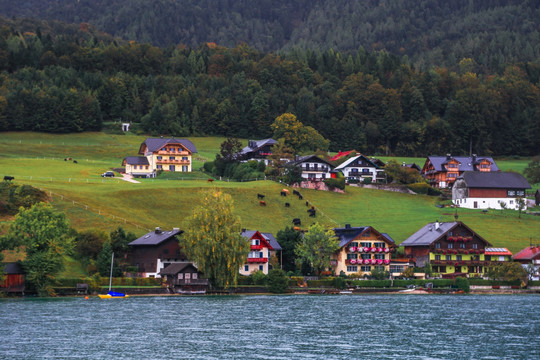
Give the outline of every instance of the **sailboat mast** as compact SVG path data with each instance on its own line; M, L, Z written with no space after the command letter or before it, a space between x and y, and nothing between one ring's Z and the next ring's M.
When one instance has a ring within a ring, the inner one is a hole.
M111 264L110 273L109 291L109 292L111 291L112 283L113 266L114 258L114 252L112 252Z

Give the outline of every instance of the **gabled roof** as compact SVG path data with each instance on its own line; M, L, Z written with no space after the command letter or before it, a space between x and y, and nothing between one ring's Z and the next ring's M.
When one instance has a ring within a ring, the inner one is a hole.
M249 240L251 240L255 234L259 233L263 238L265 240L266 240L272 249L270 250L282 250L282 249L280 245L274 237L272 233L262 233L255 230L242 230L241 235Z
M149 165L148 159L146 157L142 156L132 156L124 158L124 159L123 163L133 165Z
M268 139L256 140L249 140L250 146L249 145L243 148L238 154L240 155L244 155L258 150L263 147L267 145L273 145L277 143L277 141L273 139L269 138Z
M332 164L316 155L312 154L313 155L300 156L294 160L291 161L286 164L291 165L299 165L305 162L318 162L327 164L332 170L335 167Z
M513 257L514 260L526 260L530 261L533 260L540 259L540 246L530 246L520 251L516 254Z
M172 263L160 271L159 275L176 275L190 267L197 271L197 268L190 262L181 262L179 263Z
M196 147L190 140L186 139L178 139L172 138L168 139L164 138L147 138L141 145L139 150L139 154L143 153L142 150L145 144L149 152L154 152L159 150L166 145L173 144L180 144L192 153L197 153Z
M25 273L20 262L11 262L3 264L5 265L5 266L4 270L6 275L13 274L23 274Z
M128 245L133 246L147 246L158 245L176 235L182 234L185 231L175 228L170 231L162 231L158 228L157 229L148 233L129 243Z
M416 232L399 245L401 246L428 246L439 239L445 235L451 230L460 225L472 233L487 245L491 246L491 244L463 223L458 221L459 222L445 222L439 223L438 230L436 224L437 223L429 223Z
M330 158L330 161L335 161L350 154L351 153L356 151L354 150L349 150L351 151L347 151L343 152L339 151L338 154L337 154Z
M371 167L379 168L379 166L374 163L374 162L363 155L359 155L348 159L344 162L336 167L335 170L341 170L347 167L352 163L357 160L357 159L362 158L367 162L373 166Z
M531 188L530 184L527 181L521 174L510 172L489 172L465 171L458 179L463 178L468 188L500 188L527 189Z
M333 228L335 235L340 239L340 248L345 246L355 239L365 231L369 229L369 230L374 231L382 236L386 242L391 244L395 244L394 240L386 233L380 233L371 226L357 227L352 227L349 225L344 226L346 227L340 228Z
M446 171L446 169L442 166L448 164L448 162L452 160L456 160L459 164L459 171L475 171L475 165L479 164L482 160L486 160L491 162L491 171L500 171L496 164L494 160L490 157L485 157L473 156L469 157L465 156L428 156L428 160L433 166L435 171Z

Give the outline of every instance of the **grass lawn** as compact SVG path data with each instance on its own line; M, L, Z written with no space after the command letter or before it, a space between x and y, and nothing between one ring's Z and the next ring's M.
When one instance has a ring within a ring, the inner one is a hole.
M137 184L125 182L117 178L102 178L100 174L114 167L120 167L123 157L137 154L144 136L95 133L60 135L29 133L2 133L0 137L0 167L3 175L15 175L15 182L32 185L48 192L54 207L66 213L73 227L78 230L99 229L109 231L121 226L139 236L158 226L167 229L174 227L184 228L193 208L198 204L201 190L216 187L231 195L234 201L234 211L241 219L242 227L274 233L292 224L292 218L301 218L303 229L317 221L329 227L342 226L348 223L354 226L372 226L379 231L388 233L398 244L427 223L437 220L453 221L454 209L435 207L438 198L351 187L343 194L302 189L304 200L300 201L296 196L280 197L280 190L285 186L271 181L241 182L206 181L207 176L197 172L184 176L182 180L173 180L178 174L168 174L158 179L143 179ZM507 247L514 253L533 242L540 243L540 217L522 214L521 220L515 211L490 211L486 213L476 210L460 209L458 218L495 246ZM198 149L194 162L194 169L199 168L206 161L213 160L224 138L190 138ZM497 162L500 168L525 167L529 160L502 160ZM317 218L310 218L307 213L306 200L317 209ZM396 158L400 162L423 164L424 158ZM265 194L266 206L259 206L258 193ZM69 156L78 160L77 164L63 160ZM6 226L11 219L1 219ZM289 202L291 206L285 207L285 202Z

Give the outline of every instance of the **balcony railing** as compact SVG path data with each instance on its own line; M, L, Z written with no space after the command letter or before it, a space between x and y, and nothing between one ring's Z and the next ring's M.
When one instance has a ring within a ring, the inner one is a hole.
M181 155L179 156L186 155L190 155L189 152L185 151L176 152L174 151L166 151L160 150L156 152L158 153L156 154L161 155Z
M467 260L430 260L430 263L433 265L460 266L494 266L501 263L502 262L497 261Z
M329 170L329 168L327 167L314 167L304 166L306 167L302 167L302 171L322 172L328 172Z
M263 249L263 245L251 245L251 250L259 250Z
M190 161L189 160L173 159L175 160L167 159L158 159L155 161L159 164L174 164L189 165L190 163Z
M268 258L248 258L248 263L264 263L268 262Z
M208 285L208 279L174 279L173 284L174 285L178 286L189 285Z

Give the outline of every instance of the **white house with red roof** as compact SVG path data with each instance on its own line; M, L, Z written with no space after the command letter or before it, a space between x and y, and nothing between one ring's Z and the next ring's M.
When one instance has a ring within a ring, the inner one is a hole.
M250 251L244 265L240 269L240 275L249 275L256 271L261 271L265 274L268 274L270 267L269 263L271 256L277 255L277 251L281 251L282 249L278 242L271 233L262 233L256 230L249 230L243 229L241 234L246 240L250 242Z
M513 256L513 260L520 263L527 270L531 269L532 270L529 274L529 280L540 280L540 246L530 246L520 251Z

